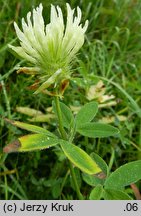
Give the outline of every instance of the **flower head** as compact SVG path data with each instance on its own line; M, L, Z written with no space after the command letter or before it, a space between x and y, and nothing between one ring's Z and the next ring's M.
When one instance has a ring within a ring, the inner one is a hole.
M77 14L78 15L74 16L75 9L72 10L69 4L67 2L67 20L65 25L64 22L63 15L60 7L51 5L50 24L45 25L42 13L43 8L42 4L31 12L28 12L26 21L22 17L22 32L14 21L14 25L16 32L17 36L20 41L20 46L16 47L11 45L8 46L13 49L12 50L18 54L18 56L26 60L30 63L32 67L26 69L33 74L33 71L38 74L40 79L43 83L36 92L38 92L46 88L51 84L56 82L56 81L64 78L68 78L70 73L70 64L75 55L79 50L82 46L84 42L84 34L88 26L88 21L86 21L83 27L80 23L81 19L81 11L79 7L77 7Z

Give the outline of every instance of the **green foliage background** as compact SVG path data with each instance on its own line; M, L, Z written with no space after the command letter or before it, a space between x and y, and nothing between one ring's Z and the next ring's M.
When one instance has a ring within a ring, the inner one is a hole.
M73 75L75 82L71 81L69 86L66 91L63 102L69 106L81 106L87 102L86 93L90 86L96 83L99 79L94 76L101 76L118 84L141 106L141 6L141 0L103 0L83 1L71 0L69 2L72 7L80 6L83 13L83 21L89 19L89 27L87 31L85 43L73 65L74 70ZM0 120L0 199L76 199L67 164L63 155L59 148L50 149L37 152L3 155L2 148L7 144L26 132L4 123L2 117ZM46 108L52 106L52 98L44 94L33 95L33 91L26 88L34 82L33 78L23 74L17 76L15 65L20 61L10 53L7 45L10 43L17 43L16 35L13 26L14 20L21 26L21 18L26 17L26 13L41 2L34 0L30 1L26 0L20 1L0 0L0 114L4 117L11 117L11 119L28 122L28 117L15 111L16 106L27 106L41 111L45 113ZM101 156L107 163L113 171L123 164L136 160L141 159L141 121L136 112L132 107L126 96L118 89L108 82L103 82L106 86L106 93L116 95L117 106L102 108L97 116L97 120L103 117L114 116L115 118L113 125L120 129L121 134L118 138L92 139L84 138L79 135L76 139L76 143L89 154L94 151ZM49 22L50 8L50 4L59 5L63 8L64 13L66 16L65 5L65 1L53 1L41 0L44 7L43 13L47 24ZM76 168L76 174L83 194L87 197L90 191L90 187L82 179L81 173ZM35 123L38 125L43 126L54 132L56 124L54 120L44 123ZM120 114L126 116L126 120L121 123L116 116ZM137 182L137 186L141 191L141 182ZM128 186L127 190L134 197L133 193Z

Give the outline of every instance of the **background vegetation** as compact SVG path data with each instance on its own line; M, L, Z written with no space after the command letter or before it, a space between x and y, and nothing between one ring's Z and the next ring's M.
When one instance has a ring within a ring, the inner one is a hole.
M72 7L80 6L83 12L83 20L89 19L89 27L87 31L85 43L73 65L73 78L65 93L63 102L70 106L75 113L81 106L89 101L88 93L90 93L90 88L98 83L104 77L103 83L97 90L97 98L91 98L100 102L100 110L96 118L99 121L107 121L120 129L121 133L119 137L114 138L94 139L85 139L78 134L76 142L89 154L94 151L101 156L113 170L128 162L141 159L141 121L138 114L138 110L132 106L132 97L141 107L141 0L95 0L91 1L87 0L71 0L69 2ZM28 132L16 128L4 122L2 118L0 120L0 199L76 199L76 197L66 161L61 151L57 148L42 151L27 153L11 154L7 155L2 153L2 148L13 140ZM19 1L15 0L0 0L0 112L1 116L25 122L30 122L47 128L52 131L55 131L56 122L50 108L52 105L52 98L45 94L33 95L34 90L28 87L33 83L33 78L24 74L16 74L16 68L19 60L10 53L7 45L10 43L17 44L16 35L12 24L15 20L20 26L22 17L26 17L27 12L40 3L40 1L34 0L23 0ZM65 15L65 1L58 1L42 0L44 8L43 13L47 24L49 20L50 10L50 4L59 5L63 8ZM82 193L87 197L91 188L83 179L82 173L76 170L79 183ZM107 101L101 102L101 94L116 96L112 100L112 105ZM25 107L37 110L46 115L41 118L37 111L29 110L25 109ZM124 89L124 93L117 87L114 83L118 84ZM129 186L127 189L134 198L133 192ZM141 182L137 182L137 186L141 191ZM126 92L131 98L130 102L126 96ZM24 107L24 110L20 111L19 107ZM21 65L25 64L21 61Z

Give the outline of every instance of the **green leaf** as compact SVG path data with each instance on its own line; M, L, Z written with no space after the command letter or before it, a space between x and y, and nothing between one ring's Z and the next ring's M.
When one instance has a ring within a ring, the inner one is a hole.
M7 119L4 120L11 124L22 129L26 129L25 130L33 132L33 133L46 134L47 136L56 137L54 134L45 129L41 127L30 124L25 123L17 121L14 121Z
M116 128L110 125L101 123L95 123L91 122L93 123L87 123L82 125L78 128L77 129L77 130L81 135L93 138L97 138L97 137L99 138L113 136L119 133L119 130Z
M100 200L102 196L103 190L103 186L101 185L97 185L91 192L89 198L91 200Z
M89 185L91 186L95 186L100 185L98 184L104 185L105 180L103 179L98 178L97 176L93 176L85 173L82 173L82 177L85 182Z
M66 141L62 140L61 139L60 143L63 151L67 158L76 166L81 170L86 173L90 174L91 175L96 174L101 172L101 170L92 158L84 151L80 148Z
M105 189L103 192L103 198L106 200L132 200L132 199L128 194L124 192L119 190Z
M76 127L78 127L82 125L83 124L90 122L95 116L98 110L98 103L96 102L91 102L86 104L81 108L81 109L76 116Z
M62 115L62 120L63 126L69 129L71 125L74 121L74 118L72 112L69 107L64 104L65 103L59 102L60 103L60 107ZM53 104L53 109L57 117L57 115L56 106L54 102L54 100L52 104Z
M54 183L51 188L51 192L53 196L54 199L60 198L59 197L61 194L61 185L62 179L58 178L60 179L57 179Z
M40 85L40 87L33 93L36 94L37 94L41 92L45 89L47 88L52 84L56 82L57 79L58 81L60 74L61 76L62 69L58 69L54 74L53 72L53 75L49 77L50 78L45 81L45 83L44 81L42 85Z
M115 189L120 190L124 188L126 186L136 182L141 179L141 160L137 160L139 161L130 162L120 167L110 175L108 179L106 180L105 184L105 188L108 189Z
M18 152L24 152L29 151L40 150L45 149L58 144L59 143L58 139L53 138L43 134L32 134L30 135L26 135L19 138L15 141L7 145L3 150L5 153Z
M78 168L74 167L74 170L76 178L78 185L79 188L81 188L82 183L82 179L80 174L80 170ZM70 176L70 184L71 186L74 190L75 192L75 187L74 182L71 175Z
M88 184L92 186L96 186L100 184L103 185L104 185L105 179L108 169L108 167L104 160L98 155L96 153L92 153L91 155L92 159L96 162L99 167L101 168L102 172L101 174L103 174L103 178L97 177L99 176L94 176L83 173L82 176L84 181Z
M94 161L96 161L96 162L103 172L103 174L104 172L106 176L107 175L108 169L108 167L105 161L97 154L93 152L92 152L90 156L91 156Z

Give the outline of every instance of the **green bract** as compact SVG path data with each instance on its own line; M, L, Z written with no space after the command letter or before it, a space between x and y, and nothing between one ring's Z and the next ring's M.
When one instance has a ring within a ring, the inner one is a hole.
M27 15L27 22L22 18L22 32L16 23L14 23L15 30L18 37L20 41L20 46L17 47L10 45L9 46L18 56L30 62L33 67L25 68L26 72L33 74L33 73L38 74L41 81L43 83L36 92L37 93L48 87L50 85L56 83L63 79L69 78L70 72L70 63L76 54L82 46L84 42L84 34L88 26L88 20L82 28L82 24L80 24L81 18L81 11L79 7L77 7L77 16L74 16L74 11L67 2L67 21L65 26L62 12L59 6L56 7L52 5L51 7L50 24L45 25L42 13L43 7L41 3L32 13L30 11Z

